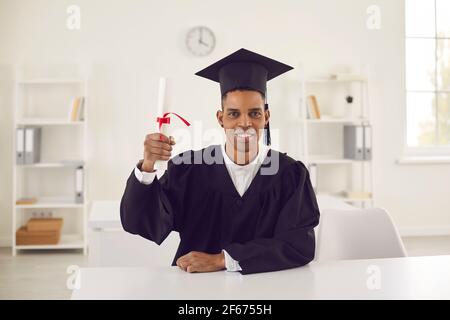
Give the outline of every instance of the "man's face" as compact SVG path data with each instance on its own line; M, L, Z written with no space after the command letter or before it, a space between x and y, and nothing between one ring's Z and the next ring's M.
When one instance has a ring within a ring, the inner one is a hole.
M223 102L223 110L217 112L217 118L219 122L224 128L226 136L227 144L231 145L240 152L247 152L252 148L257 148L258 142L265 126L269 120L270 114L268 110L264 112L264 101L262 96L258 91L242 90L235 90L237 91L228 92Z

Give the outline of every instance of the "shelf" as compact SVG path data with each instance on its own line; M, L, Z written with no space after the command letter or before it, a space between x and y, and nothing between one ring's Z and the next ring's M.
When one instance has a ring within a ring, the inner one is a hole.
M22 125L34 125L45 126L50 125L48 126L57 125L78 126L83 124L86 122L82 121L70 121L66 119L62 119L40 118L25 118L17 121L17 125L21 126Z
M67 229L68 234L62 234L60 243L56 245L13 245L11 254L16 255L18 250L37 249L83 249L83 253L87 254L86 235L83 231L86 227L88 198L86 191L86 169L82 173L83 203L75 203L75 191L70 188L65 191L65 186L75 185L77 174L76 169L81 166L86 167L87 142L86 138L87 122L86 113L88 104L84 104L83 114L77 113L76 118L74 112L74 98L81 97L88 100L88 82L82 74L74 73L59 78L53 75L40 75L19 77L14 83L17 93L14 105L14 130L30 127L41 127L41 157L39 163L27 164L18 164L13 161L12 230L14 234L19 227L17 224L32 213L50 211L60 214L74 215L70 220ZM16 200L23 198L37 198L33 204L16 204ZM13 140L13 145L17 140L17 132ZM24 133L20 131L20 136L25 140ZM83 226L79 229L72 229L72 225L78 227ZM71 141L70 145L64 144L65 141Z
M306 122L308 123L317 124L332 123L336 123L341 124L339 123L346 124L344 123L355 124L359 124L365 122L369 122L368 119L364 118L365 119L360 119L354 118L356 119L348 118L343 118L341 119L335 118L331 119L307 119Z
M37 84L81 84L85 81L81 79L71 78L61 79L43 78L39 78L37 79L33 79L23 80L16 82L20 85Z
M356 79L338 79L320 78L311 78L306 80L305 82L306 84L311 83L337 83L356 82L364 82L368 81L364 78L363 77Z
M16 205L16 208L83 208L84 204L66 203L57 203L45 202L39 203L40 202L30 205Z
M330 73L321 74L304 77L301 87L301 95L298 113L290 122L295 124L290 127L297 129L296 133L302 140L297 150L310 170L311 181L317 194L321 195L326 206L343 208L354 207L370 207L374 205L373 194L373 165L372 156L367 159L346 159L346 143L350 143L349 147L356 148L356 138L366 146L372 146L371 116L368 92L368 77L360 72L354 73ZM315 112L313 103L307 99L312 95L316 97L319 105L320 119L314 119ZM356 131L352 136L345 130L347 126L364 127L364 129ZM351 105L344 101L346 96L352 96L355 103ZM362 190L367 192L358 192L353 190ZM363 135L359 135L359 131L363 131ZM359 156L362 154L354 152ZM327 190L327 195L323 195ZM354 136L358 133L358 137Z
M68 168L82 166L84 165L84 161L75 161L71 162L67 161L69 162L51 162L45 163L25 164L17 165L17 167L28 168Z
M323 198L331 199L336 202L342 201L345 202L369 202L373 201L373 198L359 198L343 196L338 194L332 194L325 192L318 192L316 197Z
M356 160L350 159L336 158L332 158L316 156L312 156L306 161L310 164L348 164L366 162L371 161L369 160Z
M333 194L333 196L346 202L369 202L373 201L371 194L355 196L356 195L350 195L342 194L336 193L338 194Z
M69 234L67 235L61 235L61 238L59 243L58 244L50 245L17 245L15 249L26 250L49 249L82 249L84 248L84 244L82 235L74 234Z
M295 119L290 119L289 122L297 124L302 124L306 122L306 123L311 124L358 124L369 123L369 120L366 118L336 118L314 119L309 119L293 118Z
M72 200L65 198L38 198L37 202L33 204L15 204L16 209L17 208L71 208L83 208L85 204L81 203L76 203Z
M450 156L406 156L408 157L403 157L397 160L397 164L405 165L408 164L424 164L428 165L433 164L450 164Z
M373 198L356 198L342 197L342 201L343 200L346 202L369 202L373 201Z

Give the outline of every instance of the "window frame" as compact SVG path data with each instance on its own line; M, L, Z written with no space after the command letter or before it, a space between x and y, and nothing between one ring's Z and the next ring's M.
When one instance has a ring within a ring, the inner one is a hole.
M435 144L427 146L412 146L408 145L408 97L408 93L412 93L423 92L433 94L437 103L439 94L450 94L450 90L439 90L438 86L438 40L446 40L450 41L450 37L438 37L437 14L437 0L433 0L434 10L434 37L424 36L408 36L406 30L406 23L407 17L406 2L409 0L404 0L404 16L405 20L404 27L404 43L405 83L405 88L404 97L405 105L403 119L404 119L403 142L404 149L402 154L405 156L450 156L450 144L442 145ZM431 39L435 41L435 53L434 58L435 68L434 72L435 86L434 90L409 90L406 85L407 78L407 66L406 64L407 58L406 44L408 39ZM436 119L435 130L438 131L438 114L436 111ZM436 104L435 108L437 108Z

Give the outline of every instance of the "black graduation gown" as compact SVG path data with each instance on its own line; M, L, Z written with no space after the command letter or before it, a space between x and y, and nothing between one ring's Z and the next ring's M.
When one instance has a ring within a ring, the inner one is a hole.
M285 154L270 149L268 156L279 156L279 169L276 175L261 175L261 168L271 164L263 164L243 196L239 195L223 162L219 164L174 164L172 159L168 164L168 169L161 179L156 179L149 185L140 184L133 171L128 179L120 207L121 220L124 230L161 244L172 230L180 233L180 243L172 264L176 266L176 259L192 251L199 251L213 254L220 253L223 248L240 264L243 274L281 270L305 265L314 258L315 248L315 237L313 228L319 223L319 210L307 169L302 162L294 160ZM189 151L181 155L190 157L191 163L205 152L212 154L218 153L223 157L220 146L216 145L197 151Z

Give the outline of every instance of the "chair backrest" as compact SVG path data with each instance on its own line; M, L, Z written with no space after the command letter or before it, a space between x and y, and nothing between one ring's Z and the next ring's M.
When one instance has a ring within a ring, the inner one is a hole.
M381 208L371 208L369 209L337 210L333 209L323 210L321 213L320 223L318 227L316 254L315 261L357 259L387 258L394 257L406 257L406 252L403 243L395 226L390 216L386 210Z

